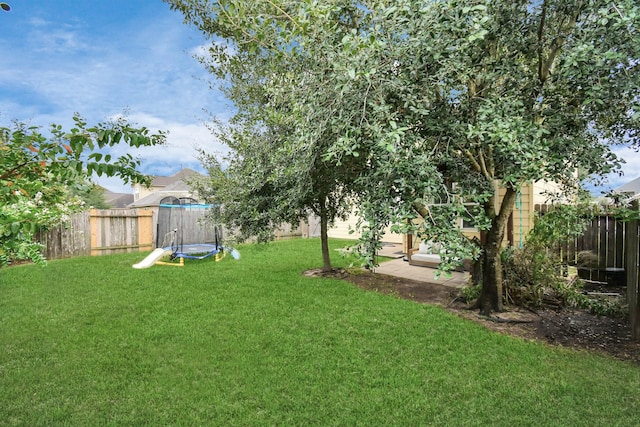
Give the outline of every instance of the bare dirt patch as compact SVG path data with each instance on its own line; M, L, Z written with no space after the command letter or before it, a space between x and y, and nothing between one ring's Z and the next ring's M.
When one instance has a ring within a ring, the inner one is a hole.
M481 316L458 297L458 290L439 284L422 282L381 274L366 272L350 273L344 270L337 270L330 276L348 281L364 289L393 295L418 302L438 305L461 317L481 324L490 329L501 333L561 346L606 354L615 358L640 364L640 343L632 342L630 326L626 319L616 319L592 314L584 310L553 307L544 307L534 310L512 307L490 319Z

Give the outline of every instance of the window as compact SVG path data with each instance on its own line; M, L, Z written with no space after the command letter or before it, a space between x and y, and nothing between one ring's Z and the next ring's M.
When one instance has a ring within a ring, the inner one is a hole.
M478 214L481 207L474 203L465 203L464 206L466 210L461 217L461 229L476 229L476 224L474 216Z

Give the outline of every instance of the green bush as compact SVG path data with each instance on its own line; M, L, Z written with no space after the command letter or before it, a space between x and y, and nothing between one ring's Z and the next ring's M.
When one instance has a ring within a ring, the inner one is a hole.
M470 304L474 302L480 296L481 290L481 285L472 285L463 287L460 291L460 295L462 299L466 302Z
M514 305L539 307L543 300L544 290L558 280L557 266L553 259L545 251L525 245L522 249L510 248L503 252L503 288L506 302Z
M599 297L587 295L583 290L583 283L580 279L576 278L572 281L567 281L554 289L554 293L564 302L564 305L586 309L594 314L612 317L621 318L626 316L628 312L628 306L624 298L610 298L605 296Z

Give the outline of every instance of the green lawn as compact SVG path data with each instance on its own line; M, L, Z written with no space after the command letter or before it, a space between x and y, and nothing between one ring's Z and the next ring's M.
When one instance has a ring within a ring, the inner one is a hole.
M184 268L158 266L142 271L130 267L144 257L138 254L51 261L46 269L29 265L0 270L0 425L239 425L347 425L380 426L384 425L523 426L637 425L640 421L640 367L591 354L568 351L495 334L438 308L365 291L343 281L303 277L301 271L321 265L320 240L289 240L266 246L241 246L242 260L187 260ZM348 263L335 254L335 264ZM333 241L335 249L345 243Z

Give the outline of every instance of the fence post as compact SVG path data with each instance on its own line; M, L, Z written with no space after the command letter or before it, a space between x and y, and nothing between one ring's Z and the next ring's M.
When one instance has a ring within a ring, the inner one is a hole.
M142 251L151 250L155 249L155 243L153 237L153 211L149 209L144 210L138 209L138 237L139 250Z
M640 247L639 230L640 222L637 218L626 223L625 242L625 268L627 276L627 294L629 305L629 317L632 335L632 339L636 341L640 341L640 300L638 297L640 279L639 275L640 253ZM633 200L631 209L638 212L639 208L638 200Z

